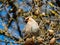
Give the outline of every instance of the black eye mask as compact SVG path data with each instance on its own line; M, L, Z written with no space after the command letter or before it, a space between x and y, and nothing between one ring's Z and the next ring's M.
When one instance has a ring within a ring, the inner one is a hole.
M27 23L29 19L28 17L25 21Z

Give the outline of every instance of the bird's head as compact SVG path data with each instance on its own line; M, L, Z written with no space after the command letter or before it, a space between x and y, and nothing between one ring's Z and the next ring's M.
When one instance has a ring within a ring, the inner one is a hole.
M25 21L26 23L32 20L32 16L29 16L25 18Z

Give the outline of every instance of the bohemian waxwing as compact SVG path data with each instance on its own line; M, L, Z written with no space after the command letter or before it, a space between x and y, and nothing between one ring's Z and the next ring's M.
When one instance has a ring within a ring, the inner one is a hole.
M23 31L25 34L30 34L31 35L32 34L34 36L40 35L38 34L39 32L39 27L37 22L30 16L24 19L28 22L27 23Z

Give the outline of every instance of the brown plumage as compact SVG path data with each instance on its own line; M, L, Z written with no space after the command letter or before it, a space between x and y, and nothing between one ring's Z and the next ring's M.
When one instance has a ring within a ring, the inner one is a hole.
M30 16L26 18L27 23L25 27L23 32L28 35L28 34L32 34L34 36L38 35L39 31L39 27L37 22Z

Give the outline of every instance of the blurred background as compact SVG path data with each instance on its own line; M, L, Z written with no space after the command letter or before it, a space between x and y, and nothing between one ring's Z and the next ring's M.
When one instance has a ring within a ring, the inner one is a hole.
M15 43L16 40L19 40L20 37L22 37L24 35L21 32L23 29L25 27L26 23L24 22L24 17L28 16L33 15L33 17L38 22L38 24L41 24L40 27L43 23L40 20L41 20L41 17L43 21L44 19L50 20L51 21L54 22L56 25L58 25L58 27L56 27L56 29L55 28L53 30L58 30L60 35L60 0L0 0L0 45L22 45L23 44ZM45 30L49 30L49 29L52 29L52 26L48 25L48 24L43 25L45 26ZM57 40L58 42L60 42L60 40ZM10 36L7 35L9 34ZM44 18L42 18L43 16ZM40 20L38 20L40 18ZM58 24L56 24L56 23L58 23ZM59 28L59 29L57 29L57 28ZM55 22L57 22L55 23ZM56 20L55 19L56 19ZM58 21L57 20L58 20ZM44 21L43 22L44 22ZM43 26L42 26L43 27ZM6 32L6 33L5 33ZM8 32L8 33L7 33ZM6 33L7 33L7 34Z

